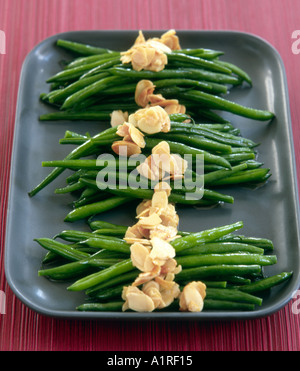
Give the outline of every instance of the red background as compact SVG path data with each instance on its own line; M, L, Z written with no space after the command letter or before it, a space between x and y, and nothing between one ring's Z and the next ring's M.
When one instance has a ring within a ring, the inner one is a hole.
M6 293L6 314L0 314L0 351L9 350L110 350L115 351L122 350L189 351L210 350L265 351L278 350L292 351L300 350L300 316L292 313L292 302L280 311L268 317L254 320L222 322L159 322L123 322L85 321L54 319L37 314L26 307L12 293L5 280L4 259L5 230L11 155L17 93L21 66L26 56L37 43L56 33L77 30L139 30L163 29L208 30L236 30L256 34L271 43L280 53L286 68L290 99L290 105L299 182L300 170L300 143L298 122L300 118L300 92L299 85L300 54L296 55L292 53L292 31L300 29L300 2L295 0L86 0L0 0L0 30L4 31L6 36L6 55L0 55L0 212L0 289Z

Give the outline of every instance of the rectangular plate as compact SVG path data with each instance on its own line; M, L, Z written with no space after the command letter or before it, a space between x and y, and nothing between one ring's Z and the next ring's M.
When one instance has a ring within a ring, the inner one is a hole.
M228 31L178 31L182 48L208 48L225 51L223 59L236 64L247 71L253 80L253 88L244 87L234 88L228 97L232 100L250 107L272 110L277 116L271 123L258 122L228 114L224 114L235 126L240 128L242 135L260 143L258 159L271 169L272 176L266 185L255 190L242 187L227 189L227 193L235 197L235 205L224 205L213 209L201 210L194 208L178 208L180 219L180 229L194 232L240 221L244 221L243 235L273 239L279 263L264 270L269 275L285 271L293 271L294 275L288 283L275 288L264 299L263 305L253 312L219 312L183 313L171 312L141 313L77 312L74 307L84 302L84 293L67 292L65 283L54 283L37 275L45 251L32 239L42 237L51 237L65 229L75 228L87 230L86 224L79 222L71 225L62 221L69 211L70 196L54 195L54 188L65 185L65 176L61 177L33 198L29 198L27 192L34 188L49 172L49 168L41 168L41 161L61 159L74 147L58 145L58 141L68 129L85 134L88 130L92 135L108 126L94 122L39 122L38 116L52 110L39 101L39 94L50 90L45 80L61 69L60 61L71 58L69 54L55 46L55 41L60 38L118 50L125 50L131 46L137 36L137 31L83 31L59 34L49 38L37 45L28 55L22 69L17 106L7 224L5 259L5 269L7 281L17 297L29 307L40 313L55 317L89 319L189 319L198 320L255 318L269 315L286 305L299 285L299 223L298 194L287 85L283 63L277 51L262 39L250 34ZM100 219L127 225L134 224L135 209L126 207L103 214ZM147 31L145 37L161 36L162 31Z

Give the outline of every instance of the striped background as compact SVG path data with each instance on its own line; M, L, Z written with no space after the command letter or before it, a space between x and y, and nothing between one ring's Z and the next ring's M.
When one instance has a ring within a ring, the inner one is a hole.
M291 303L280 311L266 318L240 322L174 323L147 322L143 323L103 322L82 322L48 318L31 311L16 299L6 283L3 266L7 201L16 101L21 65L28 52L39 42L55 33L77 30L109 30L150 29L235 30L253 33L269 41L281 54L287 72L298 174L298 181L300 174L300 129L298 123L300 119L300 90L298 85L300 80L300 55L294 55L291 50L292 41L291 36L294 30L300 29L300 2L296 0L124 0L0 0L0 30L4 31L6 36L6 55L0 55L0 236L0 289L6 293L6 314L0 316L0 351L11 350L174 350L182 351L209 350L300 350L299 315L292 314Z

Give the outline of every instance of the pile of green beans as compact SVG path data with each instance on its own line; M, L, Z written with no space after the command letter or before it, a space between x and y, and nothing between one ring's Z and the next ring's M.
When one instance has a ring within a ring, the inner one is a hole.
M262 121L271 120L275 115L270 111L243 106L228 99L228 93L232 87L239 86L244 83L251 87L252 81L249 75L236 65L218 59L225 53L208 49L182 49L168 54L168 63L162 71L154 72L145 70L139 71L133 70L131 64L122 64L120 51L106 49L60 39L56 43L60 47L71 52L70 61L66 62L65 67L47 80L51 87L49 92L40 94L41 101L52 106L56 111L39 116L41 121L56 120L84 120L109 121L112 110L120 110L123 105L130 114L139 108L134 99L136 84L143 79L150 79L156 87L155 93L178 100L187 107L187 113L200 120L210 120L214 122L224 122L223 118L213 110L229 112L234 115L242 116L250 119Z
M203 207L213 207L226 203L230 204L234 203L234 197L220 191L220 187L225 188L239 186L255 186L265 184L271 175L269 168L264 168L262 163L258 162L256 151L257 144L251 140L243 137L229 124L218 124L197 123L190 119L190 123L183 122L189 117L184 114L170 115L171 121L171 130L167 133L152 135L144 135L146 145L142 152L147 156L151 153L152 148L163 140L169 143L171 153L178 154L182 156L189 155L196 160L196 155L202 154L204 162L201 169L204 189L194 184L193 181L199 172L197 168L197 161L190 163L185 175L189 175L189 179L182 181L182 187L176 187L176 181L169 181L172 188L170 202L180 204ZM44 161L41 166L54 168L48 176L28 194L33 196L44 188L66 169L72 170L72 174L67 177L65 186L56 189L54 193L63 195L68 193L74 195L73 209L66 216L65 221L72 222L92 216L120 206L133 200L152 199L154 183L139 175L135 169L138 164L133 164L132 159L117 156L111 148L113 142L122 139L116 133L117 127L112 127L94 136L83 135L70 131L66 131L65 137L60 140L60 144L71 144L76 146L65 159L53 161ZM105 170L110 178L115 179L117 184L111 185L107 182L100 181L97 177L100 170ZM113 163L110 159L100 165L96 158L105 153L112 156ZM129 179L133 175L139 182L140 188L129 187Z
M272 241L264 238L246 237L237 233L243 226L243 222L234 223L195 233L179 232L182 237L176 239L171 242L176 252L177 263L182 266L182 271L176 275L175 281L182 287L190 281L200 280L207 285L204 311L252 311L261 306L266 292L291 278L293 272L283 272L269 276L265 275L264 268L276 264L277 260ZM130 246L122 239L128 227L98 220L89 219L89 231L65 230L51 238L36 238L36 242L47 251L38 274L57 283L62 282L69 283L68 291L84 291L86 295L86 301L77 307L77 311L121 311L123 303L121 296L123 287L132 283L140 272L133 265L130 258ZM178 300L165 310L174 311L179 309Z

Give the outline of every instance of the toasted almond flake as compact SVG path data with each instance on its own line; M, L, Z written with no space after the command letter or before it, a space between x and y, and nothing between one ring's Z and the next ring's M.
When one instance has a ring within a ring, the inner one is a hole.
M146 107L149 102L149 97L153 94L155 87L155 85L149 80L141 80L137 83L135 93L135 101L137 105L142 107Z
M136 155L141 153L141 148L136 144L132 142L122 140L124 141L115 141L112 145L112 150L117 154L120 156L125 156L129 157L133 155Z
M165 182L160 182L156 184L154 188L154 192L163 191L165 191L168 197L169 195L170 197L171 191L171 187L169 183Z
M138 238L128 237L123 239L129 244L133 244L137 242L138 243L142 244L146 246L151 246L151 241L147 239L140 238L140 239Z
M186 108L185 106L178 103L170 103L165 105L165 110L169 115L178 113L185 114L186 112Z
M130 123L129 130L129 134L131 138L132 141L137 144L140 148L144 148L146 143L145 142L144 135L141 131L136 128L131 124Z
M154 281L150 281L144 284L143 283L142 291L152 299L154 303L155 308L157 308L161 303L162 299L161 294L159 288L159 284L158 284Z
M138 38L130 49L126 51L121 53L121 63L132 63L132 69L139 71L143 69L145 70L158 71L162 70L168 62L166 53L171 52L171 49L163 43L156 40L152 40L150 39L146 41L140 32Z
M138 128L143 132L147 134L153 134L158 133L164 128L170 126L170 117L163 108L159 106L142 108L129 116L128 121Z
M128 286L130 287L124 287L122 294L122 297L125 302L122 309L124 311L128 309L139 312L152 312L155 308L154 304L152 299L138 288L133 286Z
M161 305L157 308L161 309L170 305L174 300L175 299L179 297L180 293L180 289L178 284L176 282L172 287L172 288L168 290L166 289L161 290L162 300L162 302Z
M155 213L154 213L149 216L145 217L141 217L138 223L140 225L144 227L145 228L152 228L159 225L162 221L160 217Z
M166 280L161 277L162 276L159 276L155 277L155 282L159 284L161 288L167 290L171 290L172 288L175 284L176 283L172 280Z
M140 273L138 277L135 280L132 285L135 286L140 286L140 285L150 281L152 280L160 274L160 266L156 265L155 265L153 269L151 271Z
M111 122L110 122L112 127L118 126L123 124L124 122L128 120L128 112L124 112L120 110L114 110L111 114Z
M152 154L155 155L170 155L170 147L167 141L161 141L161 142L152 148Z
M179 306L180 304L180 310L183 311L199 312L202 311L204 304L204 299L206 295L206 285L203 283L199 281L198 282L194 281L189 283L184 287L184 288L180 295Z
M159 259L166 261L167 259L174 258L176 254L174 249L172 245L171 245L167 242L157 237L155 237L151 239L152 248L150 252L150 257L154 260L158 258Z
M126 232L124 237L127 238L141 238L142 236L137 225L136 224L132 226L127 228Z
M130 124L126 122L123 122L123 124L118 126L116 133L118 135L122 137L125 137L129 135L129 130Z
M152 199L152 207L155 208L162 210L164 210L168 205L168 197L166 193L167 192L161 191L156 191L158 192L154 192Z
M146 258L148 257L150 253L150 249L146 246L139 243L135 243L130 246L130 248L132 264L141 271L145 272L145 268L144 267Z
M150 200L144 200L137 206L136 210L137 218L142 217L140 216L145 216L149 215L149 208L151 207L152 201Z
M160 39L160 43L161 42L166 45L172 50L181 50L181 46L180 45L178 36L176 35L176 31L173 29L171 29L163 34Z

